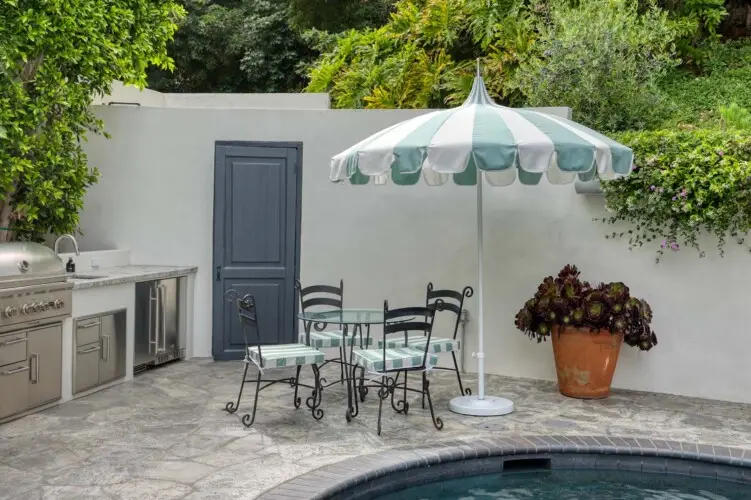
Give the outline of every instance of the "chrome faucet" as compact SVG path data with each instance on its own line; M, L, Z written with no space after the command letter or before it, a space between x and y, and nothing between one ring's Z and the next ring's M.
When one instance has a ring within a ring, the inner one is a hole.
M78 257L80 253L77 241L73 235L65 233L61 235L55 240L54 245L54 252L59 255L59 245L62 240L67 238L71 240L74 246L75 252Z

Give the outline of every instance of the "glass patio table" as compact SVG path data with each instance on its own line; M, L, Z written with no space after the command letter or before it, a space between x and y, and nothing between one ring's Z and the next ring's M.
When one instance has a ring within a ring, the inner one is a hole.
M331 362L338 362L341 366L341 379L328 383L322 384L322 388L337 384L347 383L348 407L350 411L354 411L353 399L354 381L350 376L353 363L353 353L356 342L362 350L368 348L370 341L370 325L383 324L384 320L384 309L350 308L319 311L298 312L297 318L303 321L305 328L305 344L310 346L310 338L311 330L322 331L330 324L341 326L342 338L340 346L330 346L334 347L340 347L341 358L324 361L318 369ZM359 343L354 338L350 346L349 359L346 355L347 339L351 327L351 336L359 335ZM401 322L408 321L414 318L402 318ZM362 397L367 393L368 388L364 387ZM365 327L365 338L363 338L363 327Z

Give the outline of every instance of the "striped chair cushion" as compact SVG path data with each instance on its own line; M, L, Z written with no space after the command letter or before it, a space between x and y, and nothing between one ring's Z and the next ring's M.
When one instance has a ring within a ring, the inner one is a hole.
M435 337L431 337L429 352L435 353L450 352L460 350L460 341L455 339ZM406 344L403 336L401 337L395 337L387 339L387 348L394 348L403 347L406 345L424 350L426 338L425 336L414 336L408 337ZM378 348L382 349L384 340L378 340Z
M342 330L336 331L319 332L313 331L310 332L310 346L317 348L341 347L343 343L342 334ZM355 345L360 345L359 335L357 336L348 335L345 339L344 345L348 346ZM302 345L306 343L306 333L302 331L299 335L299 341ZM372 345L374 340L372 337L366 338L362 339L363 345Z
M412 347L400 347L402 348L386 349L385 362L384 366L384 353L383 349L379 349L359 350L354 352L356 358L355 362L370 372L379 372L418 367L422 365L424 354L424 350L420 350ZM434 354L428 354L426 362L426 368L433 368L438 362L438 356Z
M261 354L259 357L258 347L248 347L248 354L254 361L260 364L265 368L274 368L313 364L323 363L325 359L324 354L313 347L309 347L303 344L284 344L280 345L274 345L262 346L260 350Z

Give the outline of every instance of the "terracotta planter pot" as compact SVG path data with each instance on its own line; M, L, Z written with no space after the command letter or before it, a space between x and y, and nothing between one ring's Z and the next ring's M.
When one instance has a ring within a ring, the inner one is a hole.
M623 334L613 335L606 331L594 333L586 329L580 329L569 327L563 328L555 326L551 335L553 346L559 389L562 394L570 397L584 399L601 399L609 396L611 384L623 339Z

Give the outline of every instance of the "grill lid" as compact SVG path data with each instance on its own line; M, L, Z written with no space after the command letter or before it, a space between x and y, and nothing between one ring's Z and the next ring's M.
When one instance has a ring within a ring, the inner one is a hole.
M26 282L43 280L49 281L43 278L56 278L60 280L65 280L65 266L62 261L53 250L41 244L32 242L9 242L0 244L0 287L12 286L10 282Z

